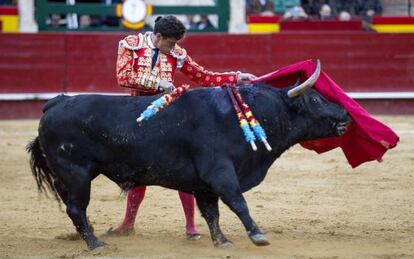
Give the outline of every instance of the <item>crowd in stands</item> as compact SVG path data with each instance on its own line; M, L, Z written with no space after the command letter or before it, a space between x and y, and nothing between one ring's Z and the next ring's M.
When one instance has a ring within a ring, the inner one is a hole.
M379 0L246 0L246 15L254 15L267 16L280 15L283 20L303 21L310 20L323 20L321 21L333 20L348 21L354 19L359 19L364 22L369 23L374 15L382 15L382 6Z
M17 5L17 0L0 0L0 5Z
M286 21L304 21L311 20L326 21L335 20L340 21L361 20L364 28L368 29L373 16L382 14L382 6L380 0L246 0L246 14L256 16L272 16L277 15ZM54 14L49 16L47 23L53 27L67 27L71 19L75 19L76 27L82 29L99 26L107 26L116 27L120 26L119 17L77 15L76 18L63 15ZM207 15L188 15L183 21L189 30L207 31L215 27L214 26ZM122 0L74 0L78 3L91 3L114 4L124 1ZM16 5L18 0L0 0L0 5ZM47 0L50 2L66 3L68 0Z
M93 27L108 26L115 26L115 27L119 26L119 18L110 16L93 16L85 14L81 15L67 15L53 14L48 17L47 24L48 22L49 26L57 28L60 27L76 29L75 28L85 29ZM108 4L106 5L115 4L121 2L121 0L75 0L76 3L89 3ZM67 3L67 0L48 0L48 2L53 3Z
M77 15L76 18L68 16L56 14L53 14L49 16L47 23L52 27L58 28L59 27L69 27L70 20L76 19L76 28L82 29L86 29L100 26L115 27L120 27L120 21L119 17L107 16L99 16L81 15ZM215 28L207 15L189 15L182 18L183 22L188 30L201 31L207 31L211 29ZM94 3L111 4L115 4L124 1L120 0L76 0L76 3ZM49 2L66 3L66 0L49 0ZM0 0L1 1L7 1L5 0Z

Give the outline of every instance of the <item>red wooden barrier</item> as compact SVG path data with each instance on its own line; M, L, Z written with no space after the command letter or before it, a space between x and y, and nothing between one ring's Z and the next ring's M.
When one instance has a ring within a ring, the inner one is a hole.
M280 26L282 31L291 30L299 31L308 30L317 30L340 31L362 31L362 22L357 20L349 21L338 21L334 20L332 21L285 21L281 22Z
M373 23L376 24L414 24L414 17L406 16L405 17L397 16L393 17L392 15L391 17L385 16L375 16L373 19Z
M414 17L391 17L375 16L373 19L371 27L378 32L389 33L414 33Z
M321 59L323 69L348 92L379 92L407 91L414 92L414 78L412 74L414 70L414 34L381 34L357 32L283 32L285 33L262 35L234 35L220 34L188 35L182 44L196 61L208 69L215 71L245 71L260 75L273 71L279 68L305 59L316 58ZM117 86L115 78L115 66L118 41L126 34L74 33L41 33L39 34L0 34L0 94L13 93L79 92L128 92ZM0 117L14 117L8 114L12 111L2 103L0 111ZM187 81L178 71L176 85Z
M62 92L66 83L66 63L65 40L64 35L52 34L0 34L0 51L1 55L0 62L0 93L48 92Z

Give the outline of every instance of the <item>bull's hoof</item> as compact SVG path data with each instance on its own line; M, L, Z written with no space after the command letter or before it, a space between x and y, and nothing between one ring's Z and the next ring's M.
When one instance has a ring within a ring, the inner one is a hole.
M249 236L251 240L255 245L260 246L265 246L270 245L270 243L267 239L265 235L261 234L255 234L250 236Z
M93 242L88 242L87 245L89 250L94 250L105 247L106 245L107 247L107 243L104 242L96 239L97 240L91 241Z
M234 247L234 246L233 242L229 241L225 241L225 242L215 244L216 247L218 248L225 249L229 249Z
M194 233L190 234L188 233L186 234L187 240L193 241L197 241L201 239L201 235L198 233Z
M108 229L104 235L105 236L125 236L134 235L135 233L135 229L131 228L132 229L118 229L120 228L114 229L111 227L112 228Z

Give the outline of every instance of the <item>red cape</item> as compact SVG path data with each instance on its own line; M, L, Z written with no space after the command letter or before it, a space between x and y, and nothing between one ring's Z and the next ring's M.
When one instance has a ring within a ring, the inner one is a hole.
M356 102L345 93L327 74L322 71L317 81L313 87L315 89L328 100L341 106L346 109L354 121L348 128L347 132L341 136L308 141L300 143L305 148L321 153L340 147L343 151L350 165L354 168L365 162L375 160L382 161L382 157L387 150L395 147L400 137L390 128L372 117ZM316 66L312 61L307 60L280 69L276 71L262 76L254 81L261 82L280 88L294 84L298 78L305 79L312 75L315 70Z

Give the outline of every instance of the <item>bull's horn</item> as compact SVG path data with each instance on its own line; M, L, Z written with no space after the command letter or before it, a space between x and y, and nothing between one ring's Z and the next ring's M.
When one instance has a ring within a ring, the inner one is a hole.
M316 68L314 72L306 81L299 85L288 91L287 95L291 98L297 97L298 96L313 86L317 80L320 74L321 68L320 62L319 59L317 61Z

